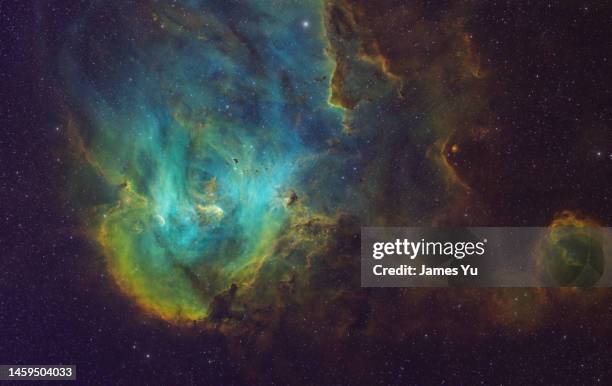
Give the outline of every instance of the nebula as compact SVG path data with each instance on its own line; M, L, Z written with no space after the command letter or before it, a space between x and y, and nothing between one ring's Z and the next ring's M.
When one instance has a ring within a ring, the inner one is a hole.
M92 229L118 285L146 310L165 319L180 322L204 319L215 296L235 283L243 294L272 268L277 278L287 278L312 264L307 244L321 242L327 230L305 235L303 230L319 226L336 228L339 216L372 225L428 223L446 203L456 182L449 176L444 153L449 131L431 120L446 120L452 113L420 112L421 99L439 97L427 82L431 69L420 79L404 79L377 50L379 45L356 26L359 12L342 3L287 4L274 13L266 3L245 6L191 5L94 6L73 29L60 58L62 76L69 91L75 119L73 130L83 156L95 170L107 198L97 205ZM125 16L102 26L93 19L101 14L115 14L120 10ZM114 27L121 32L98 40L98 29ZM290 257L306 253L293 262ZM393 199L397 206L386 204Z
M69 195L81 205L82 227L101 255L118 288L146 314L177 327L196 326L202 331L221 331L239 357L255 357L262 352L274 352L278 357L305 346L320 366L339 367L338 349L354 360L343 366L352 374L363 375L378 362L375 350L359 357L354 348L373 343L393 346L429 327L465 335L474 330L531 331L551 320L556 302L566 301L580 309L609 296L604 290L588 292L512 289L482 290L456 289L361 289L359 281L360 226L436 226L505 225L516 207L498 205L501 190L510 191L500 177L507 166L504 150L511 129L501 130L499 67L485 58L471 18L478 13L475 5L456 1L437 7L420 2L407 4L336 0L299 2L120 2L92 3L67 31L56 59L74 166ZM531 225L554 225L568 202L559 202ZM280 373L289 374L290 365L279 360ZM291 344L280 343L290 333ZM256 361L253 368L268 366Z

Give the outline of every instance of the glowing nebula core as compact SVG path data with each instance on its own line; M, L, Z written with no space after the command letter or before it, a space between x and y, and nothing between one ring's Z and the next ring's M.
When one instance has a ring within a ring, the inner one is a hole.
M64 76L83 117L78 127L87 158L95 167L110 197L96 211L95 236L103 247L110 270L121 288L148 310L168 320L194 320L206 317L212 296L234 283L243 284L253 280L264 261L275 258L274 245L298 203L287 204L287 197L298 192L300 197L319 194L304 184L327 146L325 139L341 133L341 111L328 103L330 76L335 64L325 53L326 44L320 4L284 3L271 8L267 1L234 8L212 3L206 6L185 4L179 8L161 5L146 9L127 9L128 13L147 12L149 17L118 16L118 31L113 38L97 40L95 17L106 9L93 6L88 17L75 27L61 59ZM308 30L302 27L305 16L310 21Z

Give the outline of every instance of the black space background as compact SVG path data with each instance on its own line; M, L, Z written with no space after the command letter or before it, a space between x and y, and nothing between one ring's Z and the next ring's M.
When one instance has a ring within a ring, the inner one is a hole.
M0 364L76 364L79 382L106 384L240 384L239 368L249 366L247 362L231 360L220 337L177 332L163 323L142 319L128 301L116 294L100 263L91 261L86 243L74 232L78 222L61 195L65 171L61 154L64 138L53 129L59 123L49 67L40 54L41 33L52 49L59 31L80 11L78 2L39 4L27 1L0 2L2 51L0 73L1 111L0 156ZM496 108L509 130L504 133L509 148L494 163L501 168L496 173L467 177L482 187L481 193L502 225L544 225L552 213L570 206L584 210L609 226L612 221L612 94L612 19L610 10L583 11L581 2L546 13L544 2L502 3L482 9L483 50L501 66L508 66L502 73L509 97L496 102ZM589 315L584 315L583 322L568 331L554 326L517 339L502 333L476 343L453 342L452 337L416 337L405 350L370 347L390 360L371 370L378 374L382 383L450 384L612 384L612 339L592 334ZM322 374L313 366L309 379L296 379L296 383L350 383L352 374ZM550 52L532 46L533 38L545 29L553 35L550 49L563 59L549 60ZM310 367L307 359L297 350L293 359L297 366ZM592 131L587 140L575 141L583 129ZM467 158L469 171L479 160ZM596 10L596 2L583 4Z

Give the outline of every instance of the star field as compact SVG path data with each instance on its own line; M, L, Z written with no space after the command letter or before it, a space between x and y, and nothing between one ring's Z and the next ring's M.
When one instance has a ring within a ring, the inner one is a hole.
M359 235L361 226L546 226L569 219L610 227L612 220L612 61L610 55L612 6L596 2L375 2L341 0L324 2L256 1L13 2L0 4L0 17L4 34L1 65L3 134L0 138L0 249L0 362L19 364L77 364L77 378L86 383L250 384L610 384L611 292L607 289L361 289L359 279Z

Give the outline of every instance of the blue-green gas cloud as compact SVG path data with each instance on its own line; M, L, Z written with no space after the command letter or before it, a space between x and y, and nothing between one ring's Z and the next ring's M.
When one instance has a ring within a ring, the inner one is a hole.
M158 4L121 10L93 5L88 17L75 26L61 59L62 74L86 121L78 125L84 152L113 192L111 200L99 207L95 235L108 259L108 266L120 286L148 310L169 320L202 319L213 296L233 283L249 283L265 260L272 258L274 242L286 224L298 197L312 195L302 178L316 170L310 170L327 145L324 140L341 132L342 111L327 102L334 63L325 53L326 42L320 4L284 2L273 7L266 1L234 6L221 2L204 5L193 2L179 6ZM95 18L112 11L114 23L96 27Z

